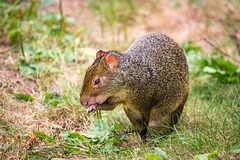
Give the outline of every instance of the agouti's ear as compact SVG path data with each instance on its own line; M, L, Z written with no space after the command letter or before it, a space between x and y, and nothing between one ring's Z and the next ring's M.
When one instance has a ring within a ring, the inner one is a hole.
M96 53L96 57L97 59L107 53L107 52L100 50Z
M117 69L118 61L118 57L115 55L107 52L104 58L104 63L107 69L111 71L115 71Z

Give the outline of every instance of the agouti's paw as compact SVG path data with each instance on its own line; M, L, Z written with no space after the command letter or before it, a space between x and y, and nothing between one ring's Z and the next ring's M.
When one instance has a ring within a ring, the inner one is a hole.
M97 104L92 104L94 105L90 105L87 109L87 113L91 113L90 112L94 113L97 109Z

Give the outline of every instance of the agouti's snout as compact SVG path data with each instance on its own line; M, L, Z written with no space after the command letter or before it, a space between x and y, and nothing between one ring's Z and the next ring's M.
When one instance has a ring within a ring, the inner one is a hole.
M85 96L87 97L80 96L80 103L84 106L88 106L89 105L90 97L91 96Z

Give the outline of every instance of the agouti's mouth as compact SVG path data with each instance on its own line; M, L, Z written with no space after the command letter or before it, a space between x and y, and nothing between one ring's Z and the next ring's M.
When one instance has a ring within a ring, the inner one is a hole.
M103 105L110 104L108 100L109 100L110 97L105 100L105 101L97 103L97 105Z
M115 108L115 104L109 101L110 97L105 100L106 101L96 103L88 106L87 110L87 114L88 113L92 112L93 113L97 110L98 110L99 107L101 111L102 109L105 110L113 110L110 108Z

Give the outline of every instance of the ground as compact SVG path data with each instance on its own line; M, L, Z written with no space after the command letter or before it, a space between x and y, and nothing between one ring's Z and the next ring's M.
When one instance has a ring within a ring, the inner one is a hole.
M9 145L9 147L1 151L1 158L16 159L22 152L24 155L29 154L25 138L29 132L42 131L48 135L57 133L52 124L60 125L67 130L74 130L81 134L87 131L96 117L92 115L86 116L86 108L82 107L78 100L84 73L88 65L94 60L94 55L83 63L70 63L61 68L61 73L59 76L42 80L37 77L33 77L24 76L19 73L19 58L23 58L19 53L19 47L13 46L9 39L0 38L0 121L0 145L7 143L13 144L17 142L20 146L19 149L14 149L15 145ZM180 44L187 41L194 40L202 49L207 56L219 48L227 55L223 55L226 59L231 61L239 67L240 56L237 51L238 49L236 44L229 34L234 34L234 31L230 30L225 22L229 14L236 19L240 19L236 6L223 0L218 3L201 1L208 4L201 10L197 3L189 4L188 0L170 1L152 1L152 3L143 0L139 2L147 5L139 9L139 15L135 17L135 22L129 26L127 32L128 36L126 41L122 32L117 33L113 36L117 41L117 45L112 45L112 35L110 30L105 30L105 38L102 37L97 16L90 12L88 8L87 2L79 0L63 0L63 9L64 15L68 15L76 19L76 24L72 30L82 27L88 27L89 31L81 37L81 40L89 40L88 48L107 50L113 48L122 52L139 36L152 31L160 32L170 36ZM54 91L55 88L63 96L73 95L73 98L68 100L60 107L53 108L43 103L44 91ZM120 122L126 125L119 133L126 131L130 125L120 106L119 110L108 113L103 111L102 116L109 119L109 123ZM191 104L198 104L205 107L210 105L203 101L207 99L202 100L190 95L190 99L187 103L186 110L183 115L187 117ZM181 149L172 147L174 151L180 154L174 158L183 156L188 158L193 157L196 152L192 152L184 148L184 153L180 153ZM17 100L15 93L22 93L30 95L35 98L34 102ZM236 102L233 107L238 105L239 98L234 95L238 93L239 85L235 85L228 93ZM54 3L40 11L55 12L59 12L59 1L55 1ZM117 147L127 148L131 146L137 148L139 144L135 137L131 137L131 141L130 145L124 142ZM189 122L189 126L193 125L193 119L183 118L179 125L188 128L185 122ZM225 159L225 150L218 153L218 159ZM239 154L231 154L226 158L231 159L239 159ZM142 148L139 147L133 156L136 160L144 158L136 156ZM184 137L180 143L185 143L192 147L192 142L184 141ZM77 155L72 158L86 158L86 155ZM193 78L190 83L195 86L198 81ZM202 86L196 89L203 90L205 84L201 82ZM209 147L209 153L213 151L215 147ZM194 110L196 113L198 108L194 105ZM211 45L205 40L208 39L213 45ZM218 138L222 141L226 137ZM206 144L217 143L212 141ZM158 142L154 143L157 147ZM238 136L235 141L239 140ZM201 141L201 137L197 140ZM228 45L230 40L231 45ZM201 148L202 151L207 151ZM105 25L109 28L108 24ZM198 135L192 135L193 137Z

